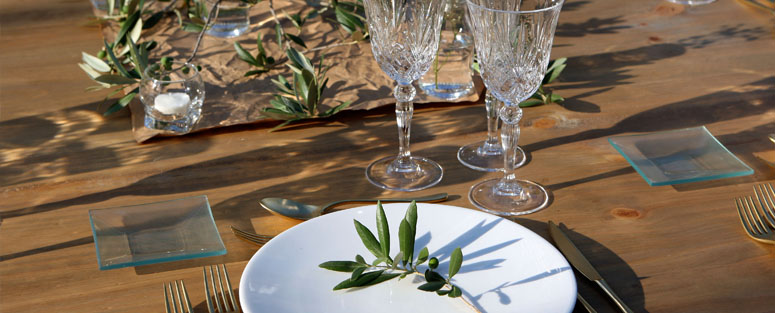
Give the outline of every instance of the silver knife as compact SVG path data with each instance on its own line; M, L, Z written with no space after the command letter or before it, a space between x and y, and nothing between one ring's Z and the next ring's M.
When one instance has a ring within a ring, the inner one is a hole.
M597 283L609 296L624 313L633 313L633 311L619 298L594 267L589 262L580 251L560 228L551 221L548 222L550 234L561 252L578 271L588 279Z

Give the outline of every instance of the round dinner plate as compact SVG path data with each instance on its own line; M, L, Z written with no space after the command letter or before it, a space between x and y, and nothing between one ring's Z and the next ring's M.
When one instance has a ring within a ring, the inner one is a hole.
M369 263L376 258L363 246L353 224L354 218L376 233L376 204L336 212L312 219L289 229L271 240L252 257L243 272L239 288L239 297L244 311L248 313L377 312L422 312L426 313L473 312L462 300L416 289L425 280L413 274L401 280L395 279L372 286L357 289L333 291L333 286L350 277L349 273L336 272L320 268L322 262L337 260L354 260L356 254L361 254ZM513 222L487 213L454 206L418 203L418 216L415 249L415 256L425 245L440 262L437 271L446 277L450 253L457 247L461 248L464 256L462 267L452 281L463 290L463 297L482 312L490 313L535 312L572 312L576 297L576 281L568 262L550 243L531 231ZM390 226L391 256L398 253L398 227L408 206L407 202L383 205Z

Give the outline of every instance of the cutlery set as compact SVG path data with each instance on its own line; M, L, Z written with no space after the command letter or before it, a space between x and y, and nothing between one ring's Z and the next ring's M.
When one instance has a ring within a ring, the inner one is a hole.
M240 313L241 311L233 291L227 269L224 264L212 265L203 267L204 286L206 295L206 300L209 313ZM183 280L176 281L164 284L164 293L166 313L192 313L193 309Z

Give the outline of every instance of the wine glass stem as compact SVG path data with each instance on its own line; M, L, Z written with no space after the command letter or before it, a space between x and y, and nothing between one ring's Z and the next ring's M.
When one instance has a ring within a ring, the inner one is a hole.
M394 96L397 100L396 105L396 116L399 138L399 152L395 165L401 168L411 167L410 137L411 123L413 112L413 104L412 100L417 92L411 84L398 84L394 89Z
M503 122L501 133L501 143L504 155L504 176L498 185L499 191L511 194L521 194L521 188L517 182L515 172L516 164L515 159L517 155L517 147L520 130L518 123L520 121L522 114L521 108L517 106L511 106L503 105L499 111L500 117Z
M485 106L487 114L487 138L482 147L483 152L487 152L500 151L500 147L498 135L499 129L499 119L498 115L501 102L487 91L485 98Z

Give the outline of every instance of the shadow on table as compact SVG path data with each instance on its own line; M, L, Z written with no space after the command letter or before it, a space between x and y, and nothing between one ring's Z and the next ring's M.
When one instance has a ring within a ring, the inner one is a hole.
M119 196L134 195L172 195L207 190L280 177L291 177L302 171L318 171L322 173L274 185L264 185L259 189L227 200L213 206L213 213L217 223L234 222L235 226L251 229L252 225L240 224L253 218L269 214L258 207L258 200L270 196L293 198L300 201L319 204L321 197L327 200L360 197L372 198L382 196L385 191L370 184L365 180L363 167L350 167L332 171L315 166L319 161L309 156L317 156L326 151L325 157L335 162L358 162L365 163L397 152L394 118L391 111L386 109L368 113L365 118L362 113L346 112L346 120L350 125L333 131L281 146L267 147L180 167L144 178L127 186L16 210L0 212L1 219L56 210L72 206L103 202ZM413 139L417 143L432 141L441 131L478 132L485 128L484 110L477 105L448 111L439 111L430 119L448 119L451 114L455 120L469 120L473 114L476 122L465 123L455 122L458 126L432 123L431 129L415 126ZM458 146L439 146L432 149L415 149L413 154L425 156L437 161L444 167L447 174L437 188L467 182L479 181L485 173L470 170L462 166L455 157ZM137 269L138 275L236 260L245 261L256 249L241 242L231 249L227 256L145 266ZM92 243L91 236L13 253L2 256L2 261ZM165 140L153 149L160 149L168 145L197 146L203 140L209 141L210 134L196 134L192 138ZM356 138L377 138L365 149L358 150L360 146ZM351 138L346 135L353 128L368 130ZM324 138L332 138L324 148L314 143ZM230 132L235 129L212 130L213 133ZM346 185L333 185L332 181L351 182ZM238 126L242 131L255 129L248 126ZM410 193L419 196L435 192ZM199 149L206 149L207 144L202 144ZM450 198L461 197L452 194ZM194 152L183 149L185 153Z
M567 61L568 66L559 79L562 85L558 85L558 89L581 88L601 88L587 93L568 98L562 106L572 111L593 113L600 112L600 108L595 104L580 99L605 92L618 85L632 84L629 80L635 76L629 73L629 67L648 65L665 59L678 57L685 54L688 49L702 49L720 41L739 40L747 42L758 40L766 37L768 33L764 27L753 27L747 28L742 24L732 26L728 25L721 26L716 30L700 35L696 35L681 39L673 43L660 43L661 39L657 37L651 38L653 44L627 50L571 57ZM624 22L619 16L611 18L592 18L583 23L567 23L558 25L556 36L561 37L582 37L588 34L604 34L615 33L630 26L618 26Z
M75 205L82 205L101 202L120 196L133 195L165 195L208 190L281 177L291 177L302 172L326 172L328 167L334 167L346 163L356 163L365 164L380 157L397 153L397 137L394 117L390 110L375 110L365 115L348 112L345 116L347 125L331 126L332 131L321 132L315 135L275 146L270 146L184 166L146 177L127 186L25 208L0 212L0 218L9 218L59 209ZM454 115L453 122L441 122L449 116L440 113L419 115L416 119L429 119L426 123L417 123L412 131L412 139L416 146L429 142L446 132L469 132L482 131L479 127L484 125L484 114L480 113L481 121L476 123L464 123L469 114ZM460 167L455 157L457 146L441 146L426 150L414 148L413 154L429 157L449 169ZM191 146L200 142L205 150L210 140L207 132L184 139L176 138L172 141L187 141L179 145ZM371 187L363 196L380 194L382 190L367 183L362 173L352 175L353 184ZM454 184L466 180L479 179L477 175L452 175L445 177L443 184ZM308 178L291 182L299 187L291 191L301 193L310 187ZM333 180L338 181L337 176L320 179L327 184ZM320 159L331 160L326 163ZM362 144L368 138L368 144Z
M615 17L607 18L601 18L593 17L582 23L561 23L556 26L555 37L583 37L592 34L615 34L624 29L632 28L632 26L624 25L619 25L627 22L620 15ZM582 0L582 2L568 3L572 5L586 3ZM563 5L562 10L567 10L567 5Z
M562 229L607 282L634 312L648 312L645 307L645 297L641 280L649 277L639 277L629 265L612 251L585 234L578 233L563 226ZM616 306L598 286L581 275L574 268L579 292L598 312L620 312ZM513 218L512 220L540 235L549 242L554 243L548 231L547 223L521 218ZM587 312L579 302L573 311L576 313Z
M0 255L0 262L6 261L14 259L28 256L43 253L54 251L67 248L90 244L92 244L94 241L92 236L84 237L63 242L45 246L23 251L14 253L10 253L5 255Z
M108 106L99 101L68 108L60 111L50 112L32 116L27 116L0 122L3 136L0 136L0 160L4 161L0 169L0 185L7 186L33 182L54 177L79 174L118 167L130 157L134 163L144 159L164 159L171 155L157 153L170 145L146 148L142 154L132 150L119 153L110 145L96 146L88 142L88 137L110 135L121 132L128 132L126 122L127 112L122 111L106 118L95 108ZM200 141L197 145L176 146L179 154L194 154L207 149L208 143Z
M775 102L775 89L770 88L775 82L775 76L773 76L730 89L717 92L683 101L668 104L638 113L622 120L608 128L591 129L574 134L550 139L525 145L523 148L528 151L535 151L565 144L627 133L642 133L700 126L723 121L759 115L772 111L772 107L764 104ZM758 134L758 130L745 135L750 136ZM762 126L762 128L768 129L772 126ZM759 149L769 149L769 147L763 146Z

